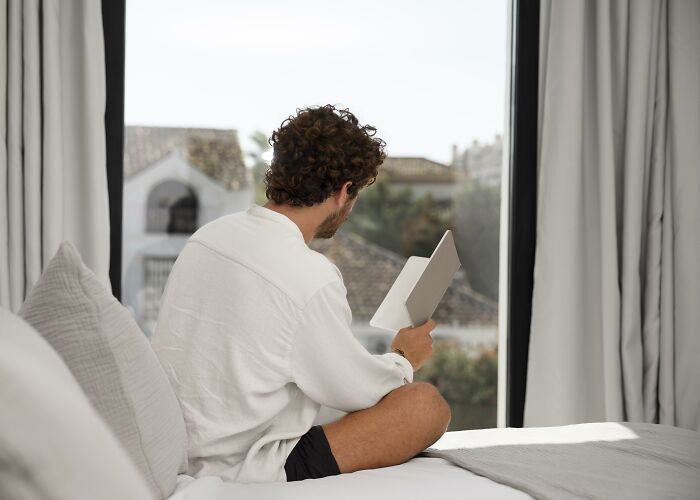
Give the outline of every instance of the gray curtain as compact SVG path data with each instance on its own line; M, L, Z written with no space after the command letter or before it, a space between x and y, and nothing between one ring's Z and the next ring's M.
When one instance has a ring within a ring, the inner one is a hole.
M525 415L527 427L597 421L655 422L700 430L700 3L696 0L606 0L569 2L541 0L538 200L536 261Z
M71 240L80 251L85 261L104 283L108 283L109 253L109 228L104 125L105 93L104 46L100 0L0 0L0 39L4 42L0 47L0 305L16 311L62 240Z

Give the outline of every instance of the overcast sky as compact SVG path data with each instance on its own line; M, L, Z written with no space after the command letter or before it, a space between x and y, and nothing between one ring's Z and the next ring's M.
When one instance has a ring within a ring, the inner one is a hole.
M397 156L423 156L447 163L451 158L451 144L468 145L473 139L490 140L503 131L506 75L507 0L351 0L326 1L218 0L128 0L127 4L125 120L127 124L226 128L238 129L244 150L252 146L247 137L257 129L268 134L299 106L330 103L348 106L362 122L378 127L378 135L387 141L387 153Z

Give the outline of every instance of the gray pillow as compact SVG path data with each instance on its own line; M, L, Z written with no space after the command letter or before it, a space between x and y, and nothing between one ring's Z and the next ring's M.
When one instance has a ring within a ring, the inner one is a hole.
M97 414L62 360L32 327L5 309L0 308L0 498L18 500L94 500L153 499L141 476L111 431Z
M61 356L98 412L111 428L143 476L154 495L160 498L168 497L175 488L177 473L186 471L187 455L186 432L181 410L165 374L147 340L128 311L120 304L83 263L77 251L71 244L64 242L49 263L20 310L20 315L36 329Z

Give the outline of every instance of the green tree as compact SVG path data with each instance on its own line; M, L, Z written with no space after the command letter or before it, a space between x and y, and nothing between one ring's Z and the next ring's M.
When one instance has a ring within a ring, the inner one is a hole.
M378 181L373 185L362 190L346 225L348 231L353 232L382 247L398 253L402 253L402 241L404 228L409 220L417 214L417 208L410 189L395 190L390 188L386 181Z
M487 186L475 181L470 181L456 196L454 207L454 225L455 239L462 265L466 272L471 287L476 291L496 301L498 297L500 211L500 191L498 187Z
M404 256L409 256L413 255L425 257L429 257L448 228L448 218L443 211L434 200L429 193L416 201L416 214L408 220L404 228L402 236L402 252Z
M497 351L495 347L482 349L472 352L465 351L458 343L451 341L435 342L434 353L430 359L415 375L415 380L425 381L434 384L452 408L452 419L448 430L456 430L494 427L496 423L497 383Z
M395 189L390 186L389 181L382 180L362 191L346 226L346 230L353 232L382 247L407 257L412 255L429 256L446 230L452 227L460 259L470 284L474 290L494 300L498 298L500 196L499 188L483 185L476 181L469 182L457 194L451 208L445 209L439 206L429 194L416 199L410 188Z
M410 188L395 189L390 187L387 181L381 180L362 191L347 223L346 230L353 232L382 247L407 257L412 255L429 256L447 227L447 219L430 195L417 199Z

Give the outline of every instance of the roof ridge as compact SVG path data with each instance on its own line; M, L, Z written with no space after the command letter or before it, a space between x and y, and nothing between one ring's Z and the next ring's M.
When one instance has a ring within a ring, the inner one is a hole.
M386 159L409 160L422 160L441 165L450 168L449 165L440 161L429 158L425 156L410 156L388 155Z

